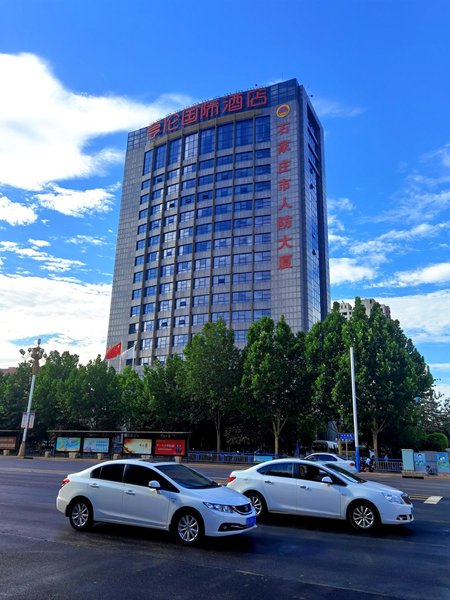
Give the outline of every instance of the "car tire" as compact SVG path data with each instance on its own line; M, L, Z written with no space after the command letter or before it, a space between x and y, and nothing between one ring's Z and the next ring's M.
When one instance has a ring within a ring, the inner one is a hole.
M91 503L86 499L81 497L74 500L70 505L68 511L69 522L74 529L78 531L88 531L93 526L93 509Z
M379 525L380 521L379 514L375 506L368 502L361 500L353 503L349 507L347 515L349 523L355 530L360 531L369 532L375 530Z
M184 545L193 546L199 544L204 536L204 527L202 517L194 510L183 510L175 515L171 525L172 532L176 540Z
M257 519L262 519L267 513L267 505L265 500L263 496L259 493L255 491L249 491L244 494L247 498L248 497L256 513Z

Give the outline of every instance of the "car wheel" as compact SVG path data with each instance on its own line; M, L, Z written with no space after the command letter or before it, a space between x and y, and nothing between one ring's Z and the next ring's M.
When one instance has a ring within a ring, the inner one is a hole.
M175 515L172 525L172 530L176 540L186 545L197 545L203 537L203 521L197 512L188 510Z
M78 531L85 531L91 529L93 522L93 509L91 503L87 500L83 498L78 498L70 505L68 513L70 523L73 528Z
M379 523L379 514L375 507L370 503L362 501L354 502L349 508L348 513L348 518L349 522L353 528L359 531L370 531L375 529Z
M265 500L262 495L255 491L249 491L244 494L247 498L248 497L256 513L256 517L259 519L263 518L267 512L267 506Z

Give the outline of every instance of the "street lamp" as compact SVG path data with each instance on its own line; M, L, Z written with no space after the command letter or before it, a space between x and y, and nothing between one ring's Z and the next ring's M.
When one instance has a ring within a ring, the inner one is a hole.
M32 368L32 377L27 408L25 425L23 435L18 454L19 457L25 457L26 449L26 442L28 430L33 394L36 376L39 369L39 362L41 359L47 357L42 347L40 347L40 339L38 339L36 347L28 348L28 353ZM20 349L20 353L25 357L26 351L22 349Z

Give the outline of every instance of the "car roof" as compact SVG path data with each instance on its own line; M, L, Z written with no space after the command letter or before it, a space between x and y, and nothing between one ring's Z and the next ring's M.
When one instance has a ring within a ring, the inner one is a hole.
M169 461L159 462L154 462L147 459L134 459L119 459L101 462L96 464L91 468L95 468L101 466L112 464L130 464L151 467L156 467L168 465L175 465L179 463Z

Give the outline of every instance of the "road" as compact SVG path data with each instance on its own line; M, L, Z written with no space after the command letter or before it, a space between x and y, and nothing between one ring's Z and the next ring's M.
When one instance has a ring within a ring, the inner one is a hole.
M342 522L274 515L253 531L240 536L208 541L198 548L188 548L175 544L168 534L144 529L98 524L91 533L76 533L54 506L60 482L66 474L93 464L85 461L35 460L0 457L0 598L11 600L64 600L168 598L229 600L302 599L364 600L369 599L450 600L450 480L410 480L395 476L373 474L369 476L403 489L414 497L416 522L405 527L389 527L371 535L362 535L352 531ZM205 473L223 482L231 468L221 465L197 465ZM436 504L424 503L430 497L442 497Z

